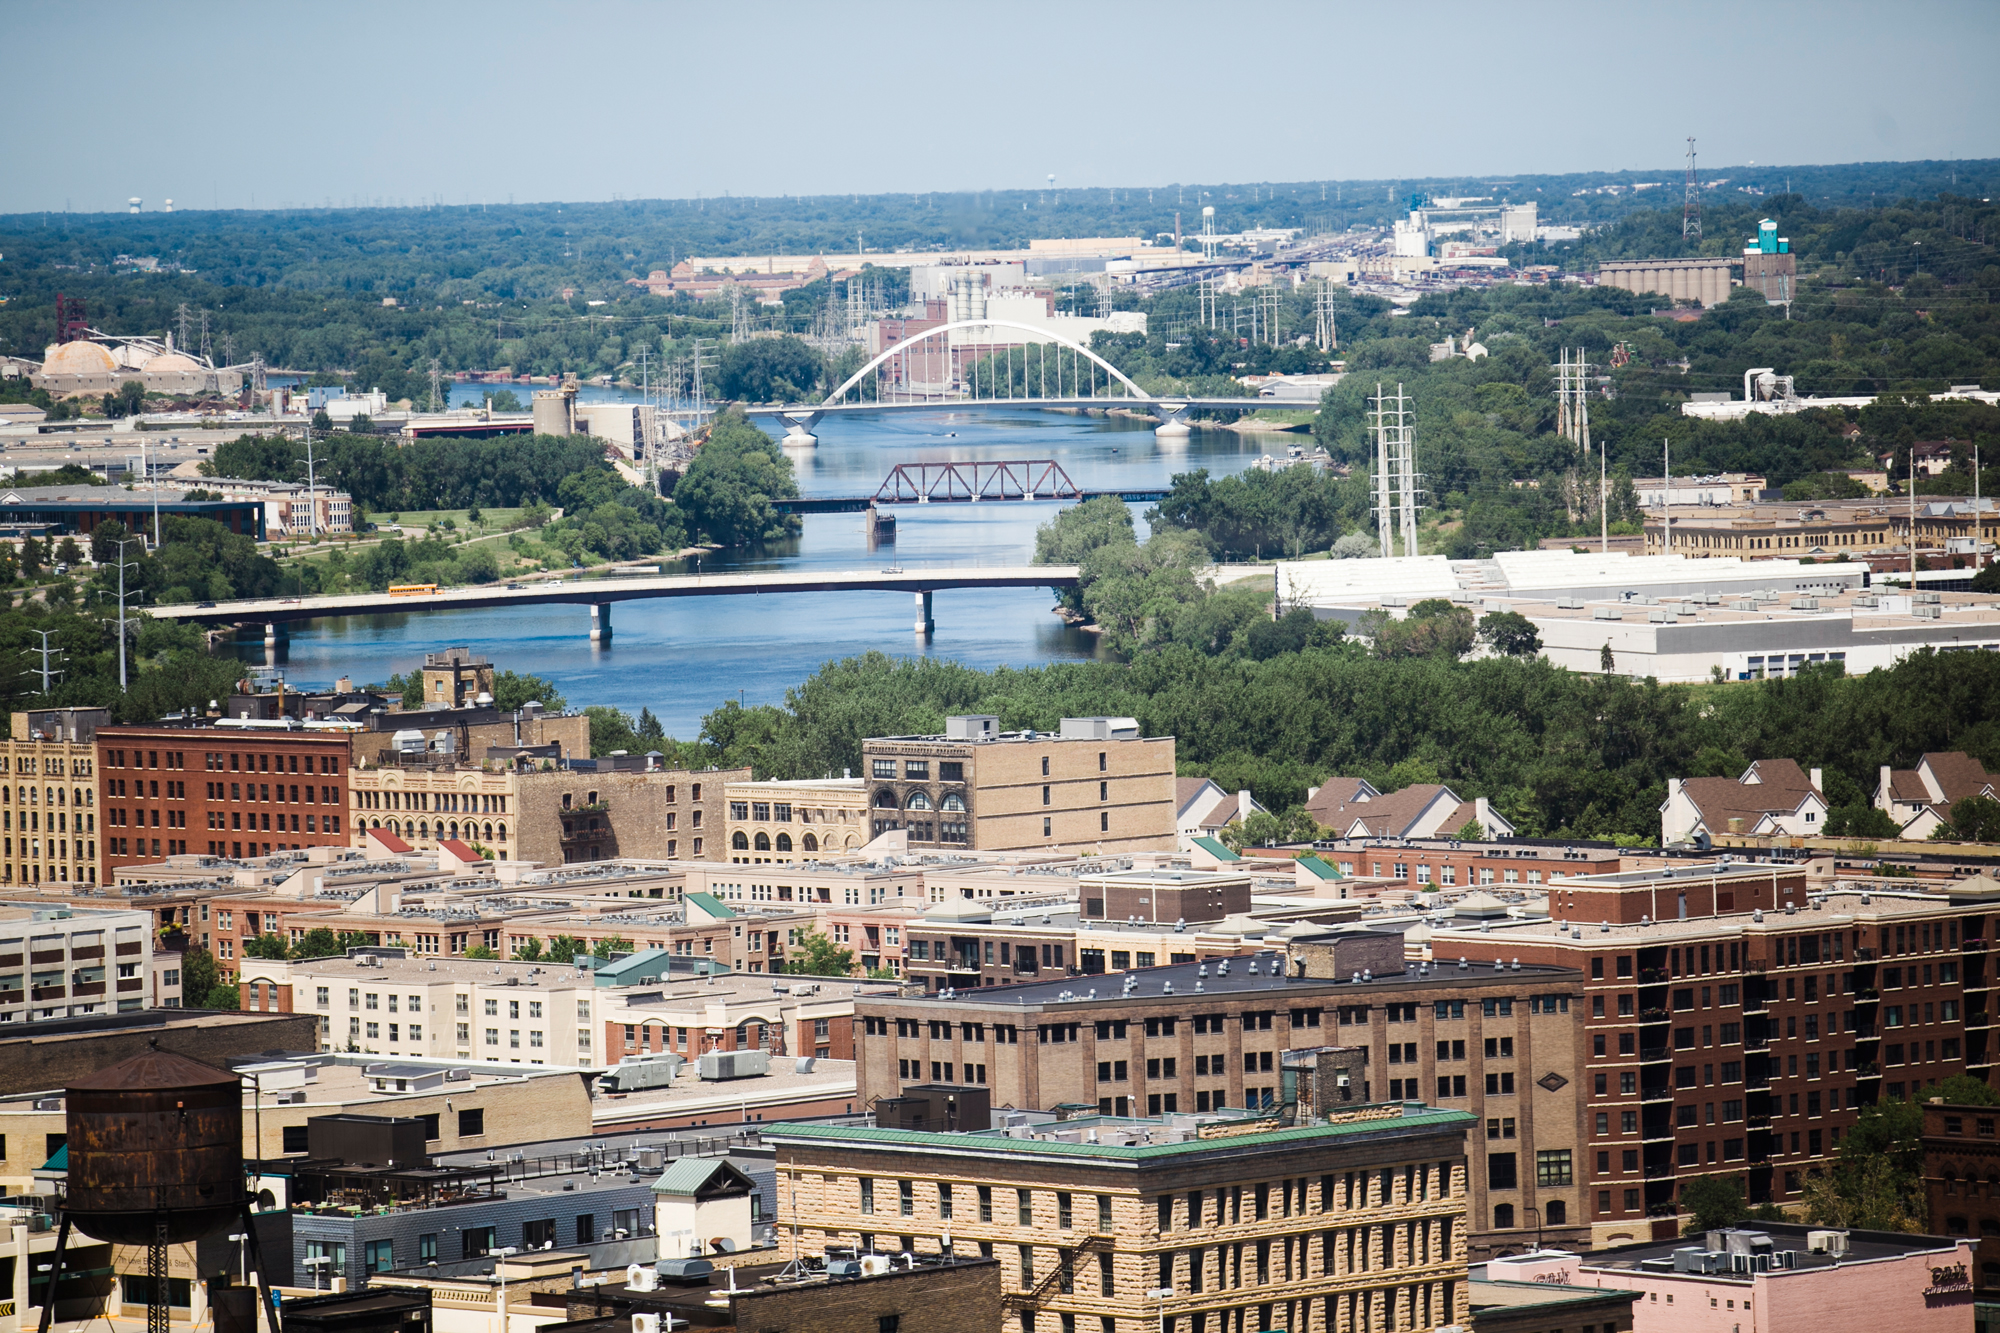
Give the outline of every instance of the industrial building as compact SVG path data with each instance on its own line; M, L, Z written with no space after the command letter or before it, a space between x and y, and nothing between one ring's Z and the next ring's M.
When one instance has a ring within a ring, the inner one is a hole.
M1718 305L1727 301L1735 284L1733 272L1739 261L1726 257L1604 261L1599 264L1597 284L1639 293L1659 293L1677 303L1697 304L1706 307Z
M155 522L175 517L211 519L235 534L265 540L265 506L260 500L244 499L193 500L180 489L126 489L120 486L59 485L0 488L0 525L26 527L54 534L90 535L103 523L115 521L131 532L153 533Z

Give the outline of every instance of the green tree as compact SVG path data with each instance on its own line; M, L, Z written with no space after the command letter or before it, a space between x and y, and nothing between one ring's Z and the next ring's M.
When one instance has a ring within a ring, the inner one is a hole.
M73 568L81 564L84 558L82 549L72 536L64 535L55 553L56 560Z
M581 939L566 933L550 938L546 948L546 957L563 965L570 965L576 956L592 952Z
M641 744L656 747L667 739L662 725L657 717L646 707L642 707L636 730L636 739Z
M561 713L566 709L566 699L547 677L501 669L495 672L493 690L495 707L501 711L511 713L531 702L540 702L548 712Z
M1102 547L1137 544L1129 506L1114 496L1099 496L1060 510L1052 519L1037 528L1034 564L1082 565L1088 556ZM1072 586L1054 589L1060 603L1074 616L1084 615L1083 587Z
M628 939L616 936L598 940L590 950L592 957L601 960L610 960L614 953L630 953L633 949L633 942Z
M515 947L513 958L520 961L539 961L543 956L543 949L542 942L535 938L530 938Z
M792 973L833 977L850 975L854 965L852 950L837 948L825 934L815 931L803 930L788 951L785 971Z
M1384 659L1423 657L1456 660L1472 650L1478 634L1471 611L1439 597L1420 601L1410 607L1404 619L1398 620L1381 608L1363 614L1359 631L1372 640L1375 655Z
M818 352L797 337L788 335L777 338L759 338L729 345L721 354L718 385L724 398L756 402L801 402L823 378L824 364Z
M290 958L290 950L285 940L275 934L267 932L242 943L242 952L245 957L276 960Z
M1855 803L1835 807L1829 813L1824 832L1829 837L1854 837L1876 839L1894 839L1900 831L1898 824L1887 812L1866 803Z
M1615 658L1608 639L1602 647L1600 653L1600 669L1603 674L1609 675L1615 670Z
M219 984L221 975L218 964L208 950L199 946L191 946L182 953L180 968L182 976L183 1003L188 1007L202 1007L201 1002Z
M1483 840L1487 837L1485 827L1476 819L1469 819L1457 830L1455 837L1461 841L1474 842Z
M1963 798L1953 804L1950 811L1949 836L1961 841L1982 842L2000 842L2000 802L1988 797L1976 795Z
M1679 1206L1684 1218L1682 1234L1691 1236L1729 1227L1749 1217L1750 1209L1744 1198L1740 1178L1704 1175L1689 1181L1680 1194Z
M239 986L235 983L218 984L209 989L197 1007L212 1010L238 1010L241 1006Z
M2000 1093L1984 1080L1968 1074L1957 1074L1945 1079L1938 1085L1935 1094L1948 1104L1982 1106L2000 1105Z
M1540 652L1541 645L1537 631L1532 621L1517 612L1501 611L1487 614L1478 621L1478 637L1498 653L1509 656L1524 657L1534 656Z
M498 956L494 950L483 943L467 948L462 956L467 959L478 960L496 960Z
M1321 826L1300 806L1276 815L1261 810L1251 813L1247 818L1225 826L1221 837L1225 844L1236 850L1256 846L1285 846L1316 842L1331 836L1330 831Z
M790 461L775 441L733 408L715 418L707 438L675 488L674 503L685 516L690 529L723 546L734 546L781 539L797 534L802 524L796 515L778 513L772 502L796 497L799 493Z
M22 575L30 579L38 578L44 570L46 549L43 543L30 533L22 538L19 550L19 563Z
M589 722L591 755L601 758L619 751L631 753L641 749L640 741L634 730L631 717L621 710L606 705L590 705L584 710Z

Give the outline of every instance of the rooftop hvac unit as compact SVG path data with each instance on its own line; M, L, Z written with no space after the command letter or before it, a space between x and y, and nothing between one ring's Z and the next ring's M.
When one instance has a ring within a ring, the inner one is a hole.
M1793 598L1790 606L1791 610L1804 611L1816 611L1819 605L1817 597L1805 596Z
M1810 1230L1807 1235L1808 1251L1817 1254L1844 1255L1848 1249L1848 1236L1845 1231L1835 1230Z
M1610 606L1598 606L1593 609L1593 620L1616 621L1622 618L1618 608Z
M661 1317L657 1313L637 1312L631 1316L631 1333L661 1333ZM641 1290L652 1290L649 1286Z
M628 1266L626 1273L626 1285L629 1290L646 1292L657 1290L658 1274L653 1268L634 1263Z
M825 1268L829 1278L852 1278L860 1276L862 1271L860 1263L853 1259L830 1260Z
M1557 600L1556 605L1558 609L1573 610L1582 609L1584 604L1581 599L1573 595L1565 595Z
M1757 610L1757 602L1753 599L1741 599L1730 602L1729 607L1733 610L1743 612L1753 612Z
M1919 604L1941 604L1941 595L1936 592L1920 592L1914 594L1913 600Z
M1913 616L1918 618L1941 619L1941 607L1936 605L1924 605L1920 604L1913 607L1912 612Z
M889 1273L892 1268L892 1260L890 1256L873 1254L862 1256L859 1264L861 1276L875 1276Z
M717 1081L765 1075L769 1072L769 1054L761 1049L731 1052L711 1052L701 1056L698 1063L699 1077L705 1081Z
M1649 623L1669 623L1673 618L1672 613L1662 607L1649 610L1648 617Z

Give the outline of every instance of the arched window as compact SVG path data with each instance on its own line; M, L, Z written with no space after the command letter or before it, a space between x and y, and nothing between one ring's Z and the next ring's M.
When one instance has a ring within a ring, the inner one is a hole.
M883 789L877 792L873 800L873 807L880 809L899 809L899 803L893 790Z
M906 803L906 809L920 811L926 811L932 809L930 800L926 793L920 790L911 793Z
M817 851L819 844L815 835L809 832L803 835L801 842L802 850L809 852Z
M448 837L455 839L458 837L458 826L455 820L449 823L449 832Z
M776 842L776 850L782 852L791 852L793 848L791 836L787 833L782 832L777 835Z
M504 823L497 825L497 839L504 842L508 837L507 829Z
M417 836L421 839L428 839L430 832L427 821L419 821Z
M1502 1230L1513 1228L1515 1212L1513 1204L1502 1203L1494 1206L1494 1228Z
M1566 1224L1566 1203L1561 1200L1547 1200L1545 1204L1545 1220L1547 1224L1553 1226Z
M491 839L493 835L493 825L488 823L483 826L483 836L488 839ZM504 827L501 837L504 837Z
M940 809L946 812L964 812L967 808L961 795L956 792L946 794L941 800Z
M392 817L388 824L388 828L391 835L400 836L400 831L399 822Z
M739 830L732 835L731 846L733 850L749 850L749 841L744 831Z
M769 835L765 832L759 831L755 836L753 849L761 851L770 850L771 846Z

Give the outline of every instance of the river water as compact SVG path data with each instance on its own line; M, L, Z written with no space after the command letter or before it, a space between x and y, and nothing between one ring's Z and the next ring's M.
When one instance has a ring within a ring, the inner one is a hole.
M703 715L733 697L750 704L784 703L785 693L826 661L873 650L953 659L973 666L1026 665L1092 656L1095 637L1066 628L1050 611L1055 599L1048 589L975 589L934 595L935 632L926 643L913 633L914 601L908 593L852 592L667 599L615 604L614 635L607 648L590 643L587 606L346 617L297 624L277 656L289 682L310 688L344 676L375 683L419 665L425 651L463 644L503 668L548 676L573 707L604 703L633 713L649 707L673 737L693 739ZM1173 474L1206 467L1214 476L1235 473L1296 438L1199 429L1178 441L1157 441L1150 424L1027 410L939 411L832 417L820 423L818 448L788 450L805 496L871 494L896 463L1053 458L1082 489L1165 487ZM896 541L871 548L861 514L806 515L798 538L760 549L721 552L704 558L702 568L784 569L1019 565L1032 560L1035 529L1059 508L1055 503L896 506ZM262 648L245 644L245 657L265 661ZM686 567L668 560L665 573Z

